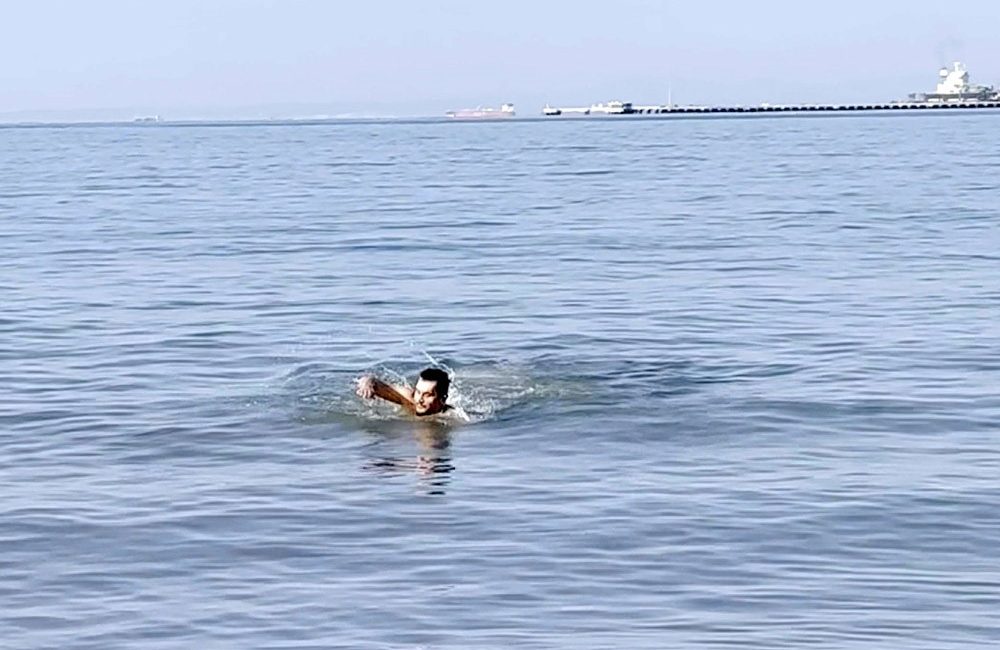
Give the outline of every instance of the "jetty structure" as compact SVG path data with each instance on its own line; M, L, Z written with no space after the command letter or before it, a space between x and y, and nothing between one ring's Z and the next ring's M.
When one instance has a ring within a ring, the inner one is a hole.
M970 84L968 69L961 62L955 62L951 68L944 67L939 72L939 80L934 91L926 93L911 93L907 99L876 103L810 104L772 104L719 106L715 105L675 105L672 101L664 105L640 105L618 100L594 104L588 107L554 107L547 104L542 110L542 115L548 117L571 116L669 115L676 114L724 114L745 113L894 111L940 109L1000 109L1000 90L993 86Z

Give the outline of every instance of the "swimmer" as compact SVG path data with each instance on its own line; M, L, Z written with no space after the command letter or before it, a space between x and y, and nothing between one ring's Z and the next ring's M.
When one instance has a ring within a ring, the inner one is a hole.
M436 368L426 368L420 373L414 389L404 385L390 385L370 375L360 378L357 383L357 395L366 399L376 397L399 405L411 414L419 416L433 415L453 410L446 402L451 381L446 371Z

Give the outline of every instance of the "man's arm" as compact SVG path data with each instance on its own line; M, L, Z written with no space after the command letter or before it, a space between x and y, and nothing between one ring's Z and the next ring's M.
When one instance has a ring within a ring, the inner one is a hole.
M391 385L371 376L365 376L358 380L357 394L362 397L368 399L377 397L399 405L410 412L414 412L414 406L405 388Z

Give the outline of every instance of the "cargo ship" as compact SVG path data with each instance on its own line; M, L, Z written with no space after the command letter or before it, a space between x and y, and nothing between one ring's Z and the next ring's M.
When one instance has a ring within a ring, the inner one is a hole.
M475 120L511 118L515 116L514 104L509 103L504 103L499 110L491 107L478 107L474 109L462 109L454 111L448 111L445 116L455 119L473 119Z
M909 101L934 103L945 102L972 102L995 101L1000 100L1000 91L996 87L970 83L969 73L966 67L960 62L955 62L951 69L944 67L940 69L938 75L939 79L934 92L924 93L912 93L909 97Z

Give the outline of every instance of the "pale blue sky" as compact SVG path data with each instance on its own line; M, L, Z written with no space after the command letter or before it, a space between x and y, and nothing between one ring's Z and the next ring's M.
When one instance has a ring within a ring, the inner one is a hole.
M956 58L968 64L975 83L1000 83L1000 3L988 1L846 0L828 3L776 0L749 2L618 0L587 1L455 0L416 2L385 0L345 3L316 0L88 0L25 0L0 2L0 119L119 117L156 113L168 118L285 116L319 114L437 115L450 108L515 102L520 115L537 114L543 104L573 105L618 98L643 103L666 102L668 86L676 103L733 103L888 100L933 87L938 66Z

